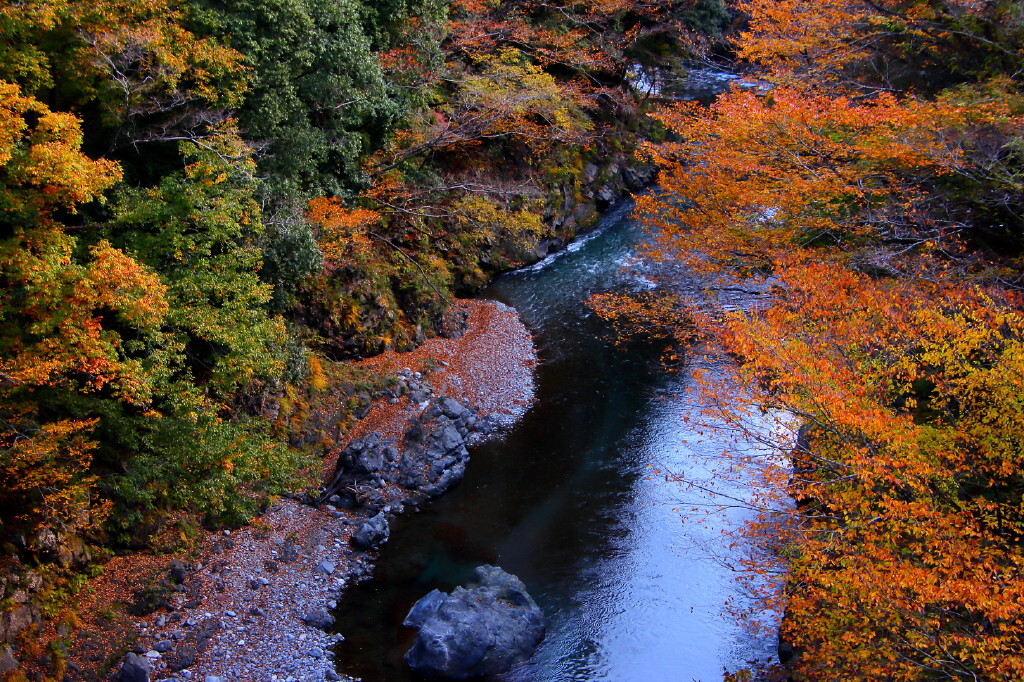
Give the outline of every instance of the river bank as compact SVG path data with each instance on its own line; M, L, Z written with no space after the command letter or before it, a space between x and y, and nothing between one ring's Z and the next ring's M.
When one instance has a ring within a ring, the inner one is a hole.
M503 438L477 446L463 482L419 514L403 515L393 524L388 545L375 566L374 579L351 587L337 616L346 639L336 649L344 671L367 682L416 682L402 659L413 637L401 623L410 606L434 588L446 592L468 580L477 566L490 563L520 578L548 620L547 636L529 662L501 677L509 682L647 682L651 680L723 680L723 669L740 670L750 661L773 658L776 644L773 633L751 633L727 608L750 603L731 566L741 555L726 532L740 527L748 516L738 505L724 508L712 489L742 500L754 491L750 481L718 476L723 449L758 457L758 442L742 442L709 424L706 411L713 407L695 384L695 373L726 379L733 369L728 359L689 354L677 372L664 371L662 345L638 342L615 344L614 331L585 304L592 293L650 291L664 269L642 257L648 236L632 217L628 202L605 213L596 230L539 264L503 276L480 294L515 307L533 333L542 361L536 373L537 402ZM734 393L727 389L717 397L728 400Z
M101 576L93 579L77 605L78 628L68 636L67 674L70 679L116 679L126 660L130 660L122 680L290 680L306 682L343 679L334 670L331 646L345 635L331 633L331 612L346 587L369 576L377 551L356 549L350 542L353 532L375 509L341 509L329 504L318 507L283 498L242 529L208 534L191 555L135 555L111 559ZM533 371L537 361L532 337L513 309L490 301L456 301L466 315L466 330L457 338L434 338L410 353L385 353L358 363L413 390L377 401L323 462L324 480L330 480L338 455L352 441L378 432L385 441L395 442L435 399L447 395L472 409L486 424L499 426L513 423L533 401ZM148 593L152 603L138 603ZM130 615L149 610L148 616Z

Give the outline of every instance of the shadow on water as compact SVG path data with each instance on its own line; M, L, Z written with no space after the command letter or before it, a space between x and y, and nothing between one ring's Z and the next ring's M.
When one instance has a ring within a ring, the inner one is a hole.
M656 363L657 350L639 345L623 349L608 344L603 323L585 308L588 294L623 287L644 288L649 285L633 252L640 235L624 206L606 216L595 233L537 266L502 277L483 294L516 307L536 338L541 359L537 380L537 404L500 440L474 448L465 480L452 492L428 504L423 512L398 518L371 580L348 591L338 611L338 629L347 639L337 650L340 671L373 682L413 680L401 659L415 633L399 626L410 606L433 587L448 590L468 579L474 567L485 562L498 565L522 579L549 619L549 634L533 659L506 679L525 682L557 680L662 681L720 679L723 666L763 654L769 643L752 639L721 613L722 603L736 591L726 568L715 558L717 529L688 532L675 509L681 490L650 474L654 466L689 467L696 445L684 445L684 412L695 408L685 399L686 377L666 375Z

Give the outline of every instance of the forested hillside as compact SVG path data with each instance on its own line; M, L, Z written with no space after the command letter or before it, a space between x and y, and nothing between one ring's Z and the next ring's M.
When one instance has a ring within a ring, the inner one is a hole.
M749 527L745 545L766 548L747 569L784 578L760 603L781 613L787 674L800 679L1024 679L1024 479L1021 472L1024 443L1024 214L1024 9L1014 0L606 0L94 0L20 0L0 3L0 617L0 666L8 666L46 618L72 628L75 592L113 553L180 549L200 531L242 525L277 495L317 484L321 457L387 381L348 363L385 350L409 350L435 335L458 335L465 320L451 304L503 270L537 259L594 223L600 210L659 175L657 189L637 197L639 213L660 239L655 257L679 259L717 285L749 282L771 294L751 310L725 312L612 297L596 303L602 313L670 339L701 333L738 358L753 412L790 415L798 428L760 519ZM746 79L710 106L671 103L637 73L664 73L696 57L729 61ZM52 680L64 673L59 641L41 659Z
M789 466L777 470L774 486L797 501L795 513L785 500L765 500L766 512L747 539L770 550L747 568L782 577L784 589L764 596L763 604L784 614L782 639L796 680L902 679L1011 680L1024 679L1024 588L1022 447L1024 330L1021 257L1024 240L1024 92L1024 14L1018 2L749 0L738 4L750 21L734 44L758 87L735 89L706 110L681 105L659 114L676 141L647 148L662 167L661 193L640 199L643 214L661 231L663 249L701 271L732 282L755 281L770 288L770 302L751 310L716 316L694 314L695 325L736 355L752 393L749 409L791 415L799 429Z
M0 540L0 644L30 637L41 617L59 613L94 562L114 552L187 542L197 528L243 523L274 495L307 486L325 446L324 413L343 425L367 406L377 380L349 368L344 361L389 349L408 349L437 333L458 333L461 318L447 313L453 296L470 293L497 272L538 257L592 223L598 210L651 178L631 156L640 138L661 128L643 116L646 94L634 92L627 74L638 64L666 64L727 30L732 17L717 0L571 3L416 0L98 0L27 0L0 5Z

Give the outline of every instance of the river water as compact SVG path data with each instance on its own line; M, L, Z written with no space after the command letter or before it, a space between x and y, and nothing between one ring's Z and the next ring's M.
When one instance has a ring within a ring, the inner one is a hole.
M704 515L724 499L668 479L666 472L711 484L720 492L740 499L748 497L751 483L717 476L714 470L721 450L759 452L757 446L693 424L708 420L699 414L705 402L694 388L693 371L700 369L727 380L730 363L692 355L679 372L668 372L658 363L659 349L639 343L619 348L609 341L608 327L583 304L590 293L652 287L650 268L636 250L645 237L624 205L606 214L597 229L564 251L530 268L500 277L483 295L514 306L534 333L541 360L537 377L537 403L502 439L474 448L464 482L420 513L403 515L393 523L391 540L384 546L373 580L348 590L338 611L340 631L348 638L338 649L339 670L370 682L413 680L401 659L415 633L399 626L410 605L433 588L448 590L465 581L475 566L491 562L520 577L549 619L548 636L530 662L501 679L511 682L667 682L722 679L724 669L736 670L749 660L771 658L776 642L772 636L751 633L726 611L727 601L742 607L747 599L730 564L737 556L722 531L737 527L749 513L740 505Z

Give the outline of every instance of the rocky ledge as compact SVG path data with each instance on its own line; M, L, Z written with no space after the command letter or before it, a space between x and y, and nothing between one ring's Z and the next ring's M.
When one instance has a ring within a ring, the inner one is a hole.
M440 495L461 480L470 457L466 445L471 435L488 435L495 430L486 417L480 417L470 408L451 397L443 396L428 403L421 413L408 422L401 439L388 439L378 431L354 440L339 454L334 474L321 495L320 501L350 508L361 507L378 512L390 503L393 508L402 503L420 503L426 498Z

